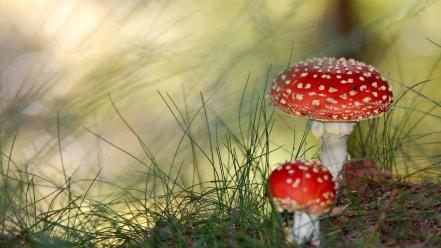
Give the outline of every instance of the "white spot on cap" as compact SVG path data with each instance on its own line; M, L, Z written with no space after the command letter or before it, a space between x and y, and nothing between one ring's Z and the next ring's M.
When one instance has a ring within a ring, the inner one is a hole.
M326 101L332 103L336 104L337 103L339 102L332 98L327 98Z
M297 86L297 88L302 89L303 87L303 83L298 83Z
M287 85L288 85L292 82L290 80L286 80L285 83Z
M314 73L313 78L317 78L318 76L319 75L315 74Z
M339 91L335 88L331 87L330 87L328 91L329 92L331 93Z
M282 74L281 77L282 80L285 80L286 79L286 75L284 74Z
M297 187L299 185L300 181L300 180L298 177L294 182L292 186L295 187Z
M294 181L290 178L288 178L287 180L286 178L286 183L289 184L290 184Z
M305 77L309 74L307 72L303 72L305 73L300 74L300 77Z
M318 94L315 92L310 92L309 93L308 92L309 96L313 96Z
M343 99L347 99L347 95L345 92L343 95L342 93L339 97Z
M296 94L296 99L298 100L302 100L303 99L303 95L301 94Z
M386 90L386 86L383 85L379 88L384 91Z
M370 97L366 97L362 100L367 103L371 101L371 98Z
M373 82L372 85L373 87L377 88L378 86L377 82Z
M288 173L290 174L292 174L296 171L292 170L289 170Z
M320 85L319 88L319 90L324 90L325 88L325 86L324 85Z
M309 89L311 86L312 85L308 83L305 85L305 89Z
M362 76L361 76L358 78L362 81L364 81L364 77Z
M309 173L305 173L305 177L307 178L311 178L311 175Z
M340 75L336 75L337 80L338 79L341 79L342 76Z
M291 94L292 92L293 91L289 88L287 88L286 91L288 94Z
M281 104L286 104L286 100L282 98L280 101Z
M367 89L367 86L365 85L361 85L360 87L360 91L363 91Z
M360 102L356 101L355 100L354 104L357 108L362 105Z
M352 90L350 92L349 90L349 94L352 96L354 96L358 93L356 91Z
M376 92L372 92L372 94L374 97L378 97L378 93Z
M321 105L320 104L320 100L316 100L318 99L312 101L312 105L317 106Z
M386 100L387 98L386 94L385 96L384 94L382 97L383 100Z

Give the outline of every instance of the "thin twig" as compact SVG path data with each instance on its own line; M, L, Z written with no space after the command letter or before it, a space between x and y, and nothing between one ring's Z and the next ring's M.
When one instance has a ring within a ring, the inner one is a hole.
M399 190L397 189L393 189L391 192L391 196L387 202L386 203L380 214L380 215L376 224L374 225L373 230L374 233L378 231L381 226L381 225L386 217L386 214L391 207L392 204L396 199L399 194Z

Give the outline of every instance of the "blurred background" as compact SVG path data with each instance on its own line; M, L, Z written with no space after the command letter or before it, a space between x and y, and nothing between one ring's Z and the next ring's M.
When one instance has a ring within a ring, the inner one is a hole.
M99 178L125 185L140 182L145 178L140 172L145 167L114 145L148 162L135 134L125 125L112 105L111 98L120 113L144 142L149 151L166 170L170 165L183 133L161 96L173 101L182 112L182 118L190 123L195 113L198 117L192 123L192 135L199 139L199 145L209 146L205 121L200 111L203 96L212 133L218 125L238 135L238 111L242 99L252 99L253 95L264 93L273 77L290 63L314 56L352 57L373 65L389 77L396 96L405 91L406 87L429 79L433 80L416 88L423 96L417 94L402 102L394 110L404 114L411 109L431 114L421 121L414 132L428 132L425 142L435 144L424 146L423 153L433 157L440 153L438 142L441 110L433 107L440 105L441 49L441 2L425 0L370 0L281 0L163 1L127 0L0 0L0 133L4 167L11 156L13 162L9 165L31 172L57 184L65 180L64 174L78 178L92 178L101 170ZM282 147L270 155L271 163L275 164L290 158L293 139L300 140L307 121L276 112L271 146ZM178 160L183 161L183 179L192 177L195 150L189 142L183 142L179 149ZM199 162L200 174L209 177L211 168ZM317 145L318 141L309 134L306 141L310 145ZM318 146L304 154L308 159L316 154ZM418 161L414 168L427 165L428 161ZM291 134L294 127L299 132L295 137ZM246 108L240 114L247 117Z

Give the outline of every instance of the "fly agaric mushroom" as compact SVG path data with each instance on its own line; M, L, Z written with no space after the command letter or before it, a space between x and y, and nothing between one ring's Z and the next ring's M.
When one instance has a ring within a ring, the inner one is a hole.
M353 59L313 58L295 64L277 76L271 89L270 96L274 105L286 113L303 117L307 117L313 120L311 130L314 135L321 140L320 154L323 164L328 167L335 179L341 170L343 165L347 158L347 140L356 122L366 119L376 117L389 109L393 100L392 88L388 85L387 79L381 76L378 70L371 66Z
M292 234L290 238L294 239L299 245L311 240L314 245L319 245L319 216L324 213L328 212L331 208L335 200L336 186L332 176L328 169L318 162L311 162L304 160L295 160L297 161L287 162L281 165L270 174L268 181L269 190L276 206L289 212L294 212L294 224L291 230Z

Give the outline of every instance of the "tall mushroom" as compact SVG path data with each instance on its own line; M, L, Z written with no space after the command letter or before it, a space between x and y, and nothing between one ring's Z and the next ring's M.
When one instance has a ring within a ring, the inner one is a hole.
M280 109L289 114L313 119L311 130L314 135L321 140L320 154L323 164L328 167L335 179L341 170L344 163L347 158L347 140L356 122L366 119L376 117L389 109L393 100L392 88L388 85L387 79L381 76L378 70L371 66L353 59L314 58L296 63L276 77L272 86L270 94L273 103Z
M311 240L313 244L319 245L319 216L325 212L329 211L335 200L335 196L336 192L334 180L328 169L318 162L311 162L304 160L295 160L297 161L287 162L281 165L270 174L268 181L268 187L275 204L280 208L294 213L294 224L291 230L292 237L298 244L302 244Z

